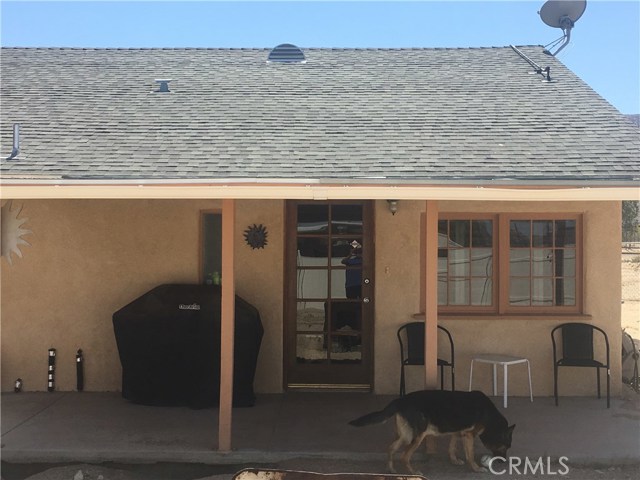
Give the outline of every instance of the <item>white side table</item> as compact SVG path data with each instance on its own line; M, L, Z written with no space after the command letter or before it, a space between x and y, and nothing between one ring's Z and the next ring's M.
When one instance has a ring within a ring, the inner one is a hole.
M530 368L530 364L528 358L507 355L493 354L479 354L472 357L469 382L469 391L472 391L473 367L475 362L487 363L493 365L493 395L497 397L497 366L500 365L503 367L503 402L504 408L507 408L508 384L508 366L523 363L527 363L529 385L530 397L531 402L533 402L532 388Z

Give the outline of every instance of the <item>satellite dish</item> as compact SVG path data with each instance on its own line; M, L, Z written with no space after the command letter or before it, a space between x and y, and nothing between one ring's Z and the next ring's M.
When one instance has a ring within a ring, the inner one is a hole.
M563 36L550 44L554 47L563 40L565 42L553 53L545 48L544 53L554 56L569 43L571 30L574 26L576 21L582 16L586 8L586 0L548 0L540 9L539 14L543 22L553 28L561 28L563 31Z

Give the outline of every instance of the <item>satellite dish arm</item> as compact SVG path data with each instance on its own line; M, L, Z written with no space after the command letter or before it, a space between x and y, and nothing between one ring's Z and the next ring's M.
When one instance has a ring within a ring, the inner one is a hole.
M560 47L553 54L553 56L556 56L570 41L571 32L571 28L570 27L565 30L564 31L565 35L564 37L564 41Z

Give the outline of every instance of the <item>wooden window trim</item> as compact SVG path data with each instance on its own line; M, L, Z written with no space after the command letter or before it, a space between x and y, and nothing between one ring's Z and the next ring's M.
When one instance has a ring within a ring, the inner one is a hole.
M215 214L222 215L222 208L215 208L213 209L200 209L198 223L199 221L199 238L198 261L198 283L202 283L204 276L204 219L205 215L210 214Z

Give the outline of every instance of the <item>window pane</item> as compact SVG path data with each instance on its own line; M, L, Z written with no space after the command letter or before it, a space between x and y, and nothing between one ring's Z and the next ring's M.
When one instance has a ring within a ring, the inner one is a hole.
M463 278L450 278L448 284L449 282L449 305L469 305L469 279Z
M438 305L447 305L448 301L448 282L446 276L438 276Z
M525 249L510 249L510 276L530 276L530 251Z
M328 357L327 353L325 336L322 334L300 334L296 336L296 359L297 363L324 363Z
M532 282L532 300L531 304L535 306L547 306L553 304L553 278L534 278Z
M323 332L325 327L325 311L323 302L297 302L297 308L296 329L300 332L307 332L311 331L318 332Z
M361 336L357 335L335 335L331 337L331 356L330 363L360 363L362 359L362 343Z
M326 298L328 291L328 271L324 269L297 269L297 294L298 298Z
M362 205L332 205L331 210L331 222L332 234L362 234L363 226Z
M448 269L448 250L442 248L438 250L438 274L446 274Z
M532 249L532 276L553 276L553 250L549 249Z
M543 220L541 221L533 221L533 237L532 239L534 247L553 247L553 222L550 220Z
M576 220L560 220L555 222L555 247L576 247Z
M492 304L492 278L471 278L471 305L477 305L488 306Z
M449 249L449 276L469 276L470 268L470 249Z
M448 220L438 220L438 247L447 247L448 231Z
M556 270L555 275L558 277L566 277L564 276L572 277L576 275L576 261L575 256L576 254L575 249L555 249L555 260Z
M346 237L348 238L337 239L333 239L331 249L332 253L331 264L336 266L341 265L361 265L362 263L363 246L361 237ZM355 248L352 244L356 244Z
M298 257L297 262L298 266L328 266L328 249L327 247L328 243L326 238L310 237L298 237L297 241Z
M471 276L484 276L488 277L492 276L492 271L493 251L489 248L474 248L471 252Z
M467 220L453 220L449 222L449 230L450 228L449 237L451 242L450 246L459 247L470 247L470 222Z
M530 278L510 278L510 288L509 299L510 305L522 306L526 306L530 305Z
M202 217L202 227L203 231L202 246L202 253L203 265L202 272L204 277L202 280L206 282L208 281L212 282L214 272L221 272L221 266L222 246L221 241L222 237L221 218L221 214L215 213L204 213Z
M361 298L362 294L362 270L359 268L348 268L346 269L332 269L331 274L331 298Z
M530 247L531 222L527 220L518 220L510 222L510 247Z
M331 303L331 321L330 326L332 334L333 333L353 334L361 332L361 304L358 302L335 301Z
M493 222L490 220L473 220L472 223L472 247L492 247L493 243L493 233L492 228Z
M576 304L576 284L575 279L571 278L572 279L556 279L556 305L575 306Z
M328 205L312 205L298 205L297 229L298 233L304 234L307 233L328 233Z

